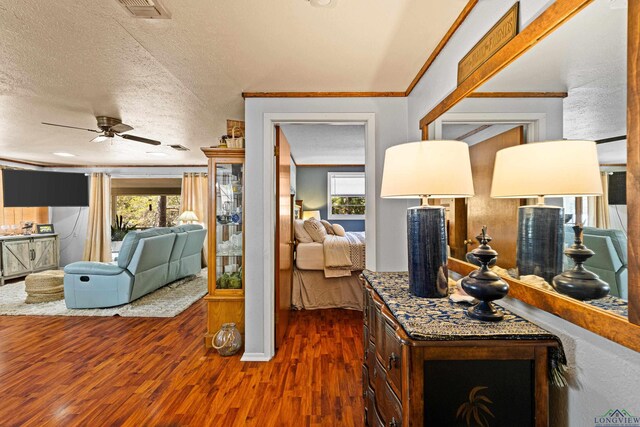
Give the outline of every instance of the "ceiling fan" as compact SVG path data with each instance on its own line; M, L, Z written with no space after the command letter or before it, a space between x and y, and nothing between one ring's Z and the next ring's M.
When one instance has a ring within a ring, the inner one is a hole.
M98 133L98 136L90 141L100 143L111 139L117 136L124 139L135 141L152 145L161 145L160 141L128 134L124 133L133 130L133 127L123 123L120 119L103 116L96 116L97 126L100 130L77 127L52 123L40 122L44 125L68 128L88 131L91 132Z

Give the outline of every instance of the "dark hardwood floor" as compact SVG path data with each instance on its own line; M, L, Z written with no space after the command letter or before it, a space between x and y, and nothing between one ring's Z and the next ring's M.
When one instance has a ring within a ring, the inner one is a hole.
M202 299L176 318L167 319L136 318L60 317L0 317L0 426L72 426L76 425L159 426L283 426L351 426L362 425L363 404L361 383L362 339L362 312L335 310L304 311L293 313L285 342L275 358L267 363L242 363L239 356L224 359L212 351L206 351L203 344L206 320L206 307Z

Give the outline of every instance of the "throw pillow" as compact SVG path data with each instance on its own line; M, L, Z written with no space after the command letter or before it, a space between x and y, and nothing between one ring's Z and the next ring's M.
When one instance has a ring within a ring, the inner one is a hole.
M345 236L346 233L345 232L344 228L339 224L334 224L332 225L335 235L340 236Z
M327 235L327 232L323 224L319 221L313 218L304 221L304 227L313 240L313 241L317 242L322 243L324 239Z
M332 224L330 223L326 220L320 220L320 221L323 225L325 228L327 232L327 234L331 235L335 234L332 227Z
M306 230L304 226L304 220L298 219L294 219L294 233L296 240L300 243L309 243L314 242L312 238Z

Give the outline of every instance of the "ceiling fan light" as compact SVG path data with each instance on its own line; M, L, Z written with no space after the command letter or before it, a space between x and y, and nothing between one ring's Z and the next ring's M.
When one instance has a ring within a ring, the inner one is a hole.
M334 7L337 1L338 0L309 0L310 4L315 7Z
M112 139L112 136L110 136L106 134L101 134L94 138L91 142L100 143L102 143Z

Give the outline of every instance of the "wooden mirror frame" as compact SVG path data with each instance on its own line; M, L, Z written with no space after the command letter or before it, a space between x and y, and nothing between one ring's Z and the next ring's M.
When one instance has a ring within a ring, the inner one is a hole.
M640 351L640 250L640 27L640 20L631 18L640 16L640 0L628 0L627 109L627 170L629 314L627 319L560 294L535 287L514 279L506 279L510 286L509 295L526 303L558 316L588 330L636 351ZM420 120L423 141L428 139L428 126L435 120L518 58L592 2L594 0L557 0L517 35L490 58ZM452 270L466 275L477 267L459 260L449 258L449 265Z

